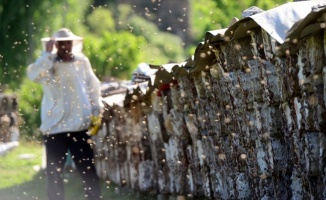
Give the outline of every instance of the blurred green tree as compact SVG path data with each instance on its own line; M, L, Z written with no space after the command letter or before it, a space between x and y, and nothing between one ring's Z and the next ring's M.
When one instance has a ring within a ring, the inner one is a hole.
M104 32L116 32L116 27L114 19L110 10L106 8L101 7L96 9L95 9L86 16L86 23L89 29L89 32L94 33L92 34L100 35Z
M20 130L20 134L26 136L40 136L41 134L38 128L39 128L40 124L41 124L40 115L40 108L42 97L42 86L33 82L27 78L25 77L22 82L21 86L17 92L19 111L19 113L22 119L23 119L22 122Z
M213 0L209 1L205 0L190 0L191 10L190 15L191 27L191 33L193 37L197 41L201 41L207 31L220 29L228 27L233 17L240 19L242 18L242 12L248 8L252 6L256 6L263 10L268 10L288 2L287 0L240 0L236 1L220 0Z
M183 62L186 58L185 54L184 45L181 39L175 35L168 32L164 32L160 31L156 24L134 13L130 5L120 4L117 8L118 13L116 21L118 22L117 29L122 30L129 31L138 37L144 37L146 41L146 46L139 47L144 51L144 57L142 58L142 62L157 64L162 64L167 63L171 61L178 62Z
M104 80L108 77L113 77L121 79L130 79L132 71L133 71L138 63L141 62L141 58L143 57L143 51L140 50L140 46L144 46L145 42L144 38L136 36L128 32L124 31L113 33L104 30L100 36L103 39L97 40L98 36L96 35L85 38L84 47L84 53L88 56L97 75L100 79Z
M106 8L97 8L90 12L86 22L89 26L90 33L84 39L84 53L88 56L97 75L102 80L108 77L113 77L123 79L129 79L133 70L141 60L143 53L140 49L140 47L145 45L145 39L141 35L137 36L130 32L125 30L116 30L116 24L110 10Z
M35 57L40 54L41 49L41 45L40 41L41 37L49 36L56 30L61 27L66 26L77 32L83 30L82 28L78 28L82 24L84 16L84 9L90 4L90 0L85 0L81 3L76 0L39 1L25 0L16 1L8 0L1 0L0 5L0 39L1 43L0 48L0 89L3 90L10 88L11 89L17 89L25 76L25 69L28 64L34 61Z

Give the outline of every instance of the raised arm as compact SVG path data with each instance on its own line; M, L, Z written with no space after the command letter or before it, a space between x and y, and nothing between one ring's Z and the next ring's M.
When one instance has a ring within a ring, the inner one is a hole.
M39 83L44 83L49 81L51 76L52 76L52 71L54 56L51 52L52 52L55 41L53 40L49 40L46 44L46 49L36 61L36 62L29 65L27 71L27 76L33 81Z

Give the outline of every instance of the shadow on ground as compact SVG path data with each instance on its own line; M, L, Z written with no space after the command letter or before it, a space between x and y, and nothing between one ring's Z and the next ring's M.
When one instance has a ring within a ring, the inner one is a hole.
M40 171L34 176L32 180L25 183L2 189L0 189L0 199L3 200L46 200L46 183L44 171ZM103 199L116 200L157 200L156 196L151 195L137 194L127 191L126 189L122 190L117 188L114 184L107 185L105 181L101 181L101 184ZM68 172L64 174L65 184L66 200L85 200L82 190L81 180L79 176L76 172Z

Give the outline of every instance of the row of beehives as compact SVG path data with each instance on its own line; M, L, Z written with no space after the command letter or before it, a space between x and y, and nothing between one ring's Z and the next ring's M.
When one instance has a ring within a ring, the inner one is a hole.
M306 16L308 23L304 19L292 33L296 33L297 28L304 31L306 27L317 22L320 26L292 43L293 40L283 43L277 42L268 31L260 27L252 27L245 36L226 40L218 35L207 34L205 42L198 45L193 59L189 59L186 63L166 66L162 65L156 74L154 83L150 83L146 94L139 88L127 93L123 107L115 105L106 107L104 128L95 139L97 156L97 167L101 177L120 185L137 191L152 192L159 194L177 194L181 197L193 197L202 196L213 199L326 199L325 157L326 139L326 116L325 107L326 69L325 64L326 34L320 20L325 13L325 7ZM238 28L242 24L235 24Z

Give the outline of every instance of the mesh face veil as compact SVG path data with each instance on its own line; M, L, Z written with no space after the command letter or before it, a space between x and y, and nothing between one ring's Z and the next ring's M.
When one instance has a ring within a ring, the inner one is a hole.
M62 28L52 35L52 37L46 37L41 39L43 52L44 51L46 50L46 43L51 39L52 39L57 42L58 41L67 41L71 40L73 42L72 53L75 55L82 54L83 44L83 38L72 33L69 29L65 28ZM57 49L54 45L52 52L52 53L56 53L57 51Z

